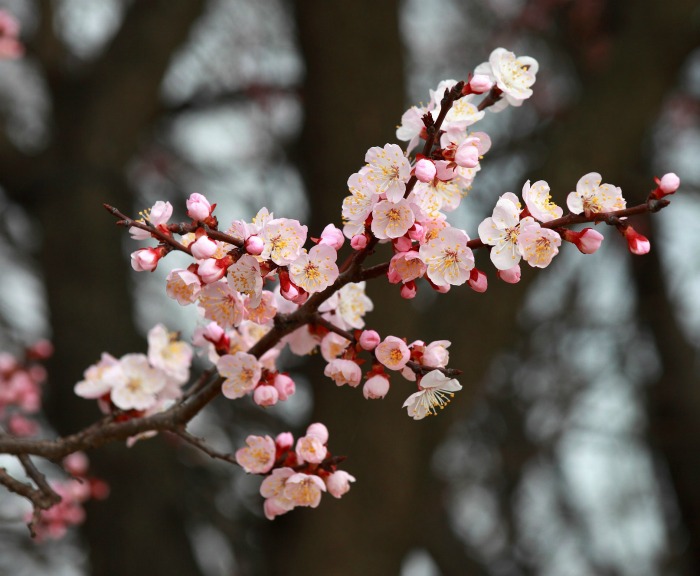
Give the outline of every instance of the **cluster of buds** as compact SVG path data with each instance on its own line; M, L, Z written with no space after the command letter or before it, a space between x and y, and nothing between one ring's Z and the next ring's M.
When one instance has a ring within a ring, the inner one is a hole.
M41 406L41 387L46 378L46 370L41 363L49 358L53 352L53 347L48 341L42 340L25 350L24 358L20 359L9 353L0 353L0 422L6 431L16 436L34 436L39 430L39 424L28 416L39 413Z
M261 495L265 498L264 513L268 519L272 519L297 507L315 507L319 505L322 493L327 492L338 499L349 491L351 482L355 481L354 476L336 467L345 458L332 456L327 447L329 434L326 426L320 423L314 423L307 428L306 435L297 439L295 444L293 435L288 432L281 433L274 440L269 436L250 436L246 439L247 447L239 449L235 455L236 461L247 473L265 475L260 488Z
M14 59L23 55L24 51L24 47L19 39L19 24L13 16L4 10L0 10L0 60L5 59Z
M85 519L85 512L83 505L87 500L94 499L100 500L106 498L109 493L109 486L102 480L88 475L89 462L87 456L81 452L75 452L64 459L61 466L72 477L66 480L56 480L50 482L51 488L60 498L60 502L47 510L37 513L28 512L25 520L31 527L37 539L41 540L62 538L70 527L81 524Z

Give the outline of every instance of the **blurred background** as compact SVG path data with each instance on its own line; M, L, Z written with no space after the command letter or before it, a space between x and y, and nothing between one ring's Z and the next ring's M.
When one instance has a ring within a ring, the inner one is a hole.
M661 214L632 224L653 241L650 255L632 258L622 238L611 228L599 253L583 257L571 246L543 273L525 269L519 286L497 281L484 252L476 264L489 273L490 287L484 295L460 288L439 296L423 285L414 301L398 301L398 289L381 280L367 288L376 304L367 324L385 334L452 341L450 366L462 369L463 390L439 417L414 423L400 407L411 388L396 380L386 400L366 402L358 389L338 388L322 375L322 362L289 358L286 366L299 385L293 401L263 411L249 402L215 402L192 426L218 450L233 451L249 433L302 432L310 421L328 424L332 452L349 456L344 467L359 479L341 502L326 496L317 510L299 509L270 523L262 517L259 480L162 436L127 448L118 444L89 454L94 472L111 484L111 498L90 505L85 525L63 541L35 544L17 515L18 498L0 490L0 574L221 576L225 575L452 576L684 576L700 574L700 256L700 5L694 0L145 0L0 0L21 21L26 57L0 63L0 348L11 351L44 335L55 343L46 398L47 423L59 434L74 432L99 416L94 403L73 396L73 385L104 350L116 355L145 350L144 332L158 320L189 335L198 319L165 298L163 279L174 260L152 275L132 273L127 254L138 247L101 207L105 201L133 215L160 199L169 200L183 218L185 197L197 190L217 202L220 222L251 218L263 204L277 215L302 219L317 236L328 221L338 224L348 176L361 167L367 148L396 141L394 131L406 107L423 101L442 78L462 79L498 45L541 62L533 98L517 109L489 115L482 125L494 142L469 197L449 219L473 235L502 192L519 191L526 179L546 179L561 206L581 175L594 170L621 188L630 205L642 201L653 187L652 178L673 170L681 176L683 190Z

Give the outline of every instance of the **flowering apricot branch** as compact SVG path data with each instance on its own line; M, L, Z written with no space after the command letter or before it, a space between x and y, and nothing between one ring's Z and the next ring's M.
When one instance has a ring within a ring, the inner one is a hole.
M595 171L582 176L566 200L568 215L552 201L547 181L525 182L519 197L508 191L497 199L492 214L480 223L475 238L448 223L447 217L467 195L492 144L488 134L470 130L487 113L522 104L531 94L539 63L499 48L464 81L444 80L431 94L427 105L406 110L395 135L407 145L388 144L367 150L364 165L348 178L348 194L342 202L342 229L329 223L307 248L308 228L295 219L277 218L264 207L250 221L236 220L220 231L215 208L202 194L192 193L186 202L188 222L170 223L173 206L161 200L135 220L111 206L104 206L136 240L155 240L158 246L138 249L130 256L134 271L153 271L173 249L193 258L187 268L173 268L167 275L165 293L183 306L195 305L204 321L195 328L191 346L159 324L149 331L147 354L128 354L118 359L105 353L74 387L78 395L96 401L106 417L84 430L56 440L32 440L24 434L0 435L0 452L21 457L35 488L0 470L0 483L31 500L36 510L43 509L44 499L63 494L51 487L28 460L30 454L56 462L74 453L120 439L130 443L165 430L211 457L240 465L247 472L264 476L260 490L266 516L271 519L298 506L318 506L323 491L340 498L356 479L339 467L346 458L329 453L327 428L320 422L309 426L305 435L295 440L288 431L275 436L249 436L235 455L220 453L187 431L188 422L219 395L231 400L249 398L263 408L285 401L296 392L294 380L277 365L283 348L302 356L319 349L326 363L324 374L338 386L360 386L366 399L383 399L390 391L393 371L411 383L412 391L403 404L409 416L418 421L443 409L460 389L459 369L449 368L449 340L426 342L377 333L365 326L365 316L374 306L365 292L366 282L385 276L405 300L415 297L419 287L443 293L465 284L478 293L488 289L488 274L476 267L475 250L484 247L499 279L512 284L519 282L521 260L538 269L548 266L565 241L587 255L599 248L604 236L592 228L572 230L572 225L604 222L623 234L632 253L647 253L650 242L631 228L626 218L663 209L680 184L674 173L663 176L644 204L628 207L619 187L604 183ZM195 351L212 365L188 388L191 364ZM388 261L365 267L366 258L384 249ZM336 261L347 239L352 249L340 265ZM46 517L36 512L35 525ZM413 152L423 140L420 154Z

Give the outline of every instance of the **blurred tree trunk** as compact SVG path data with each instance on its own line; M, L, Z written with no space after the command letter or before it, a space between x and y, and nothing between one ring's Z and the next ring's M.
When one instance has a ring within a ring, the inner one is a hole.
M67 70L60 56L60 40L54 35L49 1L43 4L42 24L34 47L47 75L53 114L51 145L37 158L5 155L4 183L13 197L39 218L43 236L41 263L47 291L55 354L50 367L50 392L47 410L56 429L63 434L75 431L100 416L93 403L76 397L72 390L84 370L106 351L116 355L144 350L145 342L136 334L129 283L130 269L122 249L125 231L114 227L114 219L101 208L104 201L130 212L134 198L125 180L125 168L152 126L159 106L160 84L174 52L186 39L191 26L203 8L204 0L156 0L132 3L117 34L98 60L79 72ZM172 450L153 440L130 450L123 446L111 446L90 454L94 473L111 483L110 499L90 505L83 533L94 575L199 575L190 545L181 508L184 499L183 472Z

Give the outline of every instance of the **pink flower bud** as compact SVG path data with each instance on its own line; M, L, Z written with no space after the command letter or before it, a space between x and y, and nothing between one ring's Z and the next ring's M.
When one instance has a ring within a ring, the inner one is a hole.
M363 394L366 399L383 399L389 391L390 383L387 377L382 375L375 375L368 379L363 386Z
M320 244L327 244L333 248L337 251L341 248L343 244L345 239L342 231L332 224L328 224L324 229L321 235Z
M197 193L192 193L186 202L188 216L196 221L204 220L211 215L211 205L204 195Z
M353 236L351 240L351 247L355 250L360 250L364 249L367 245L368 241L366 234L358 234L360 235Z
M281 501L274 498L266 498L263 505L265 517L269 520L273 520L277 516L287 513L291 507L281 503Z
M406 252L412 249L412 240L406 237L407 236L403 236L398 238L393 241L394 248L396 252Z
M211 342L216 343L223 337L225 333L223 328L216 322L212 320L204 329L203 334L206 339Z
M581 253L587 254L591 254L595 252L599 249L604 237L601 233L591 228L586 228L579 232L568 230L564 233L564 240L574 243Z
M217 244L206 235L202 235L194 242L189 246L193 257L198 260L203 260L212 257L216 252L218 247Z
M469 83L472 93L477 94L481 94L488 91L492 88L493 84L489 76L481 74L476 74L470 79Z
M253 401L260 406L264 406L265 407L275 405L279 399L279 394L277 390L274 386L266 385L261 385L256 387L253 393Z
M224 277L227 271L227 267L222 264L221 260L212 258L209 258L202 261L197 268L197 274L201 279L203 283L208 284L215 282Z
M131 254L131 266L136 271L145 271L154 272L163 253L163 250L159 248L146 248L144 249L139 249Z
M624 232L625 237L628 243L628 247L631 252L636 255L642 255L648 253L650 250L650 241L644 236L635 231L631 226L628 226Z
M255 256L259 255L263 252L264 248L264 242L259 236L253 235L246 239L245 244L245 249L248 254Z
M417 292L417 286L414 281L410 281L402 285L400 293L401 297L405 299L411 299L415 297Z
M348 473L342 470L338 470L325 478L326 488L329 493L336 498L339 498L349 491L350 487L350 482L355 482L355 478Z
M16 413L11 415L7 423L7 427L10 433L19 437L24 437L33 436L39 432L39 426L35 421L28 419L21 415Z
M659 188L663 193L663 195L667 195L672 194L679 188L680 184L680 180L678 176L674 173L667 173L660 179L659 184Z
M327 427L320 422L309 425L306 431L307 436L314 436L320 440L323 445L327 444L329 437L329 433Z
M473 268L470 272L470 277L467 282L470 287L475 291L479 293L484 293L487 289L488 283L486 274L482 271L477 269L478 268Z
M412 240L419 241L417 242L422 242L424 238L425 234L425 228L421 225L416 222L408 232L408 237Z
M359 343L363 350L372 351L381 341L381 337L376 331L372 330L365 330L360 334Z
M70 474L74 476L83 476L87 473L89 466L89 460L84 452L74 452L63 459L62 463L65 470Z
M279 394L279 398L282 402L286 400L295 393L295 384L293 380L286 374L278 373L274 379L274 386L277 390Z
M468 138L459 145L455 154L455 163L461 167L470 168L476 167L479 163L479 151L474 138Z
M521 278L521 271L520 266L517 264L511 268L504 270L498 270L497 273L498 277L505 282L511 284L515 284L519 282Z
M275 439L275 443L278 451L284 451L290 449L294 444L294 438L291 432L284 432L277 435Z
M416 163L415 168L415 175L418 180L422 182L427 183L432 182L436 175L437 170L435 165L430 159L422 158Z

